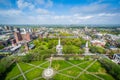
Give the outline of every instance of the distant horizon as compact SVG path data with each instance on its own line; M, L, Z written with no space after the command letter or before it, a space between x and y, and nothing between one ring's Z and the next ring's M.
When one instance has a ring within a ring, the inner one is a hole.
M0 24L1 25L120 25L120 24Z
M49 28L54 27L52 28L57 27L67 27L65 28L70 27L78 27L79 28L86 27L90 28L88 27L99 27L97 28L102 27L109 28L113 27L116 28L120 28L120 24L0 24L0 27L8 26L15 27L28 28L41 27L48 27Z

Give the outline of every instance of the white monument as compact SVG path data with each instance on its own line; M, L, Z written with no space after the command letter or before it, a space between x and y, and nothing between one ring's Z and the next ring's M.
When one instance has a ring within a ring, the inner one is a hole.
M84 55L94 55L96 54L92 54L90 51L89 53L89 48L88 41L89 39L87 35L87 41L85 45L85 51Z
M85 54L89 54L89 51L88 42L87 40L85 47Z
M52 63L52 56L49 61L50 61L50 64L48 68L43 71L42 76L44 79L48 80L54 76L55 74L55 72L53 68L51 67Z
M83 54L88 55L91 53L89 51L88 40L89 39L87 35L86 39L87 41L85 45L85 53Z
M62 46L60 43L60 39L59 37L58 44L56 47L56 50L58 55L62 55L62 51L63 47Z

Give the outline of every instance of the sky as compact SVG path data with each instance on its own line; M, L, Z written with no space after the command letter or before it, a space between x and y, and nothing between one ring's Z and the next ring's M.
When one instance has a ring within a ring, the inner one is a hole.
M120 24L120 0L0 0L0 24Z

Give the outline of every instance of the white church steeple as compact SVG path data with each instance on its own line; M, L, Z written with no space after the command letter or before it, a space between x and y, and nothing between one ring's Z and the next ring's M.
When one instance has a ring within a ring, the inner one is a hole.
M87 40L86 45L85 47L88 48L88 42Z
M62 45L60 43L60 39L59 37L58 45Z
M89 50L88 41L89 39L87 34L86 41L87 39L85 46L85 54L89 54Z
M58 44L56 47L56 50L58 55L62 55L62 49L63 49L61 44L60 43L60 39L59 37Z

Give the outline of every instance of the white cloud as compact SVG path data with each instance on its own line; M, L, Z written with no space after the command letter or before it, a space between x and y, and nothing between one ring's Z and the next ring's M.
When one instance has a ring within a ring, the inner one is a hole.
M35 2L34 3L39 5L43 5L43 7L48 8L53 6L53 1L51 0L35 0Z
M23 14L22 11L18 10L11 9L13 10L0 10L0 15L5 16L18 16Z
M102 13L98 14L98 16L116 16L118 14L112 13Z
M58 20L63 19L64 20L65 19L70 20L68 19L81 20L86 20L91 18L94 17L90 15L86 16L82 16L78 14L73 14L75 15L65 15L57 16L59 15L55 16L54 15L54 19Z
M35 10L36 12L37 13L43 15L51 14L48 10L39 8Z
M71 19L72 16L68 16L67 14L67 16L63 15L59 16L60 15L56 15L52 17L54 18L53 19L57 20L64 19L62 20L67 19Z
M89 24L93 24L106 23L106 24L109 23L119 23L120 19L119 16L120 18L120 14L118 13L119 14L106 13L90 14L83 15L81 14L62 15L58 15L54 14L53 16L52 12L49 11L45 9L39 8L37 9L35 9L31 12L29 12L30 14L27 13L22 11L23 10L13 10L15 9L9 10L0 10L0 15L2 18L0 19L0 23L16 24L87 24L85 23Z
M53 6L53 1L51 0L36 0L32 1L22 0L18 0L17 3L18 8L21 9L29 8L31 10L35 9L36 7L43 6L44 8L48 8Z
M92 15L83 16L79 14L74 14L74 16L72 16L77 18L75 19L79 19L84 20L89 19L93 17Z
M45 0L35 0L35 2L41 5L41 4L45 4Z
M21 9L28 8L32 10L35 6L33 4L26 2L23 0L18 0L17 3L19 9Z
M71 8L71 12L74 13L88 14L94 14L102 12L105 12L108 6L107 4L92 4L88 5L82 6L73 7Z
M104 1L105 0L97 0L97 1L89 4L76 6L73 6L70 11L73 13L77 13L85 15L88 14L86 15L91 14L105 13L110 13L111 12L112 13L116 11L116 9L112 8L110 8L111 5L107 3L100 3Z

